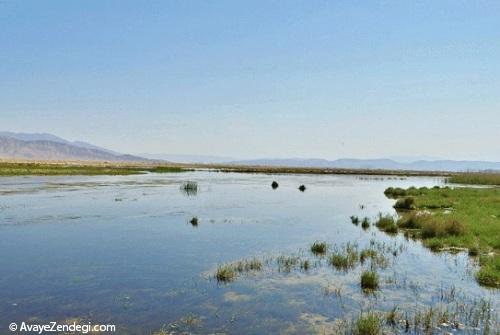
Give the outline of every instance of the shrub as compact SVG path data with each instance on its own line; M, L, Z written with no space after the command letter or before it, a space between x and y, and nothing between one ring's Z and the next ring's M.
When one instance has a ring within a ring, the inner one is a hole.
M394 206L395 209L401 209L410 210L415 209L415 204L414 206L415 200L413 197L406 197L398 200L397 200Z

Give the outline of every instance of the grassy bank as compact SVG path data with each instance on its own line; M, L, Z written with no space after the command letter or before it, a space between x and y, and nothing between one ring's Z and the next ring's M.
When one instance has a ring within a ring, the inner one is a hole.
M465 184L484 185L500 185L500 173L462 173L464 174L459 174L451 176L447 181L451 183Z
M181 167L160 166L132 166L117 164L87 164L80 163L76 164L66 163L22 163L0 162L0 176L17 176L34 175L43 176L66 175L126 175L143 174L148 172L161 173L178 172L187 171Z
M389 197L398 199L396 204L412 203L408 208L398 211L401 217L397 224L399 228L405 229L408 236L421 238L424 244L434 250L440 250L448 248L467 248L470 255L477 255L481 268L476 277L481 284L500 288L500 188L436 188L410 188L405 190L390 188L384 193Z

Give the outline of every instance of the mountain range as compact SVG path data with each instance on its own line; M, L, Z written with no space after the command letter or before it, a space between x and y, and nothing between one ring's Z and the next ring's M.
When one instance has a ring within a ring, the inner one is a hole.
M51 134L43 133L37 133L33 134L29 133L0 132L0 158L13 159L42 160L72 160L95 161L124 161L135 162L148 160L141 157L130 155L122 154L84 142L78 141L71 142Z
M367 169L409 170L428 171L500 171L500 162L443 160L427 160L423 159L412 161L400 161L392 159L345 159L330 160L313 158L309 159L294 158L280 159L269 159L237 160L233 158L216 156L198 155L150 154L133 155L123 154L82 141L70 141L48 133L17 133L4 131L0 133L0 158L36 160L72 160L95 161L114 161L137 162L150 160L175 162L180 163L191 163L237 165L275 166L325 168Z

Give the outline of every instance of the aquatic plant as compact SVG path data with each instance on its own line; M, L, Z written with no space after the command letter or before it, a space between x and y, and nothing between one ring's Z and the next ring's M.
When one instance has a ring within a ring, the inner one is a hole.
M278 182L274 181L273 181L271 185L272 189L277 189L279 186Z
M368 229L370 226L370 221L368 217L364 217L362 221L361 226L364 230Z
M181 186L181 190L187 195L196 195L198 191L198 186L197 182L191 181L185 181L187 182L183 182Z
M361 275L361 288L364 290L375 290L378 288L379 284L379 279L378 274L374 271L363 271Z
M311 248L310 249L313 254L317 255L321 255L325 254L327 250L327 246L326 242L315 241L311 246Z
M352 216L350 217L352 224L353 224L357 226L358 225L360 220L359 219L357 216Z
M302 192L304 192L306 190L306 186L304 185L300 185L298 189Z
M375 224L377 228L388 233L396 233L398 232L398 228L395 220L394 217L388 214L387 215L383 215L380 213L378 218Z
M354 335L378 335L382 334L382 323L380 318L376 313L371 312L365 315L360 315L354 324L354 332L353 330Z
M293 256L282 255L277 258L278 270L281 271L289 272L300 262L300 258L301 257Z
M337 269L343 270L345 271L355 266L359 259L359 255L357 247L348 243L348 244L339 250L337 249L330 255L329 260L330 265L331 265Z
M250 260L244 260L236 262L238 263L233 264L235 271L240 272L238 273L253 271L260 271L262 268L262 263L259 259L255 258L254 258Z
M224 283L233 281L236 277L236 271L235 271L233 266L226 264L218 266L215 276L218 282L222 282Z
M192 226L198 226L198 217L194 216L196 217L191 218L190 222Z

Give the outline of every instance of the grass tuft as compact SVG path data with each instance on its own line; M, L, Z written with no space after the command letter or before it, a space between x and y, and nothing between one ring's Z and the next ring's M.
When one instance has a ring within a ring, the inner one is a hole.
M379 279L378 274L374 271L363 271L361 275L361 288L364 290L375 290L378 288L379 284Z
M368 314L359 316L354 325L354 335L378 335L382 334L382 322L378 315L372 312L368 313Z
M310 249L313 254L318 255L323 255L325 254L327 250L327 246L326 242L322 242L316 241L311 245L311 247Z

